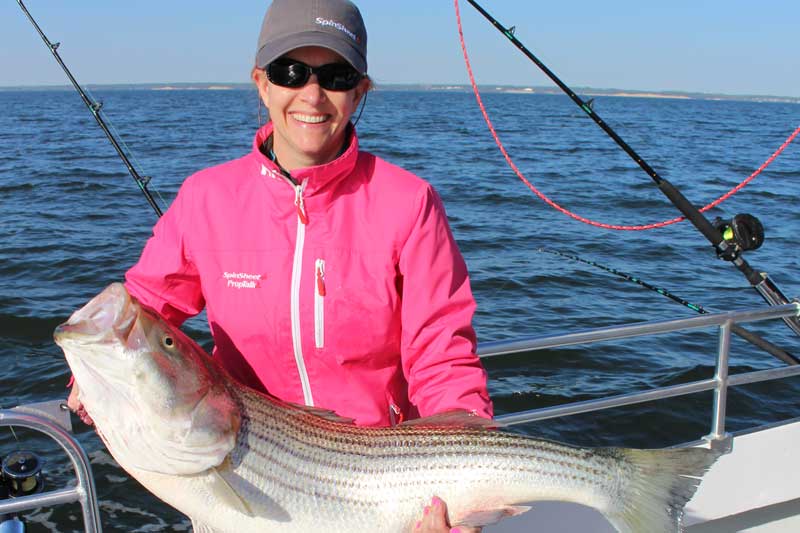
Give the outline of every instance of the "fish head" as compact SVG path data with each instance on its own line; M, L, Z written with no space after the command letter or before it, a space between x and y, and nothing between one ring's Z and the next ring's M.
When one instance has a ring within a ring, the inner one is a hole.
M122 283L113 283L55 329L54 340L62 349L79 387L79 399L95 423L109 450L123 468L130 467L167 474L194 474L220 464L234 447L241 420L238 407L231 394L227 379L202 349L181 331L131 297Z

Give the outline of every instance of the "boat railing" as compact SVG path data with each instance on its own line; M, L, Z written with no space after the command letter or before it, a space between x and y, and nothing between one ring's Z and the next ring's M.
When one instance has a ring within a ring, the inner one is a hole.
M54 401L6 410L0 410L0 427L5 426L24 427L48 436L60 446L71 461L77 482L74 487L68 487L0 500L0 517L14 515L41 507L50 507L62 504L77 502L81 504L85 531L89 533L98 533L102 531L96 490L89 460L83 448L69 431L69 418L66 423L58 422L58 416L51 413L65 410L64 401ZM22 526L18 525L10 531L23 531Z
M575 345L583 345L642 336L713 327L720 328L715 373L712 378L632 393L509 414L496 417L502 425L512 425L630 405L705 391L714 390L714 401L710 432L705 438L715 447L724 451L730 447L730 437L725 431L725 422L727 391L728 387L800 375L800 364L732 375L728 373L731 332L734 324L800 316L800 302L759 309L710 314L684 319L645 322L592 329L568 334L486 343L480 345L478 352L482 358ZM26 406L9 410L0 410L0 426L19 426L35 430L48 436L57 442L72 461L77 481L76 486L15 498L0 500L0 516L66 503L81 502L86 533L100 532L101 528L96 490L88 458L80 445L65 427L50 417ZM63 401L50 403L63 410Z
M486 343L479 345L478 352L481 358L577 345L585 345L607 341L712 327L719 328L719 335L715 373L712 378L625 394L502 415L496 418L502 425L512 425L630 405L713 390L713 408L709 434L704 437L716 448L726 450L730 445L730 436L724 431L728 387L791 377L800 375L800 364L730 375L728 371L732 328L735 324L800 316L800 302L782 305L756 309L719 313L711 313L683 319L654 321L591 329L574 333Z

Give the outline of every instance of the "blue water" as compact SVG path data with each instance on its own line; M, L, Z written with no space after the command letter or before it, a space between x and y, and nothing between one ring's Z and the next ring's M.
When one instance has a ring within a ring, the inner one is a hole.
M540 202L509 170L488 132L471 93L379 90L371 94L358 129L363 147L430 180L443 196L454 232L469 265L478 306L475 324L481 341L566 332L633 321L691 317L694 312L644 288L587 265L536 251L541 247L570 253L632 274L711 310L746 309L762 303L737 270L717 259L704 238L686 222L647 232L619 232L591 227L568 218ZM118 280L137 257L156 217L75 92L65 91L0 92L0 382L0 407L65 397L68 370L51 337L53 328L108 283ZM673 218L677 213L649 178L565 96L491 93L483 97L507 149L526 176L555 201L585 217L616 224L642 224ZM720 196L758 167L800 123L800 104L599 97L594 109L656 169L700 206ZM713 371L715 332L706 331L679 336L611 344L589 350L577 347L493 359L486 362L497 412L511 412L709 377ZM258 121L257 98L251 90L119 90L96 93L136 161L168 205L184 177L197 170L247 152ZM800 140L745 189L708 214L711 218L749 212L761 218L767 233L765 247L746 256L755 268L767 272L789 297L800 296L798 272L800 241ZM688 398L520 427L523 432L588 445L663 446L697 438L709 430L710 404L707 394ZM182 516L156 501L114 465L93 431L80 427L77 434L93 460L102 501L102 515L107 531L187 530ZM732 430L800 415L800 381L750 386L731 391L728 422ZM67 482L67 468L48 444L24 431L16 431L21 444L5 429L0 432L0 456L20 446L42 450L49 460L47 475L53 487ZM79 508L67 506L32 513L33 531L77 531L81 527ZM772 367L779 362L734 338L732 372ZM751 327L788 350L800 353L798 339L778 323ZM208 346L203 318L188 322L188 332Z

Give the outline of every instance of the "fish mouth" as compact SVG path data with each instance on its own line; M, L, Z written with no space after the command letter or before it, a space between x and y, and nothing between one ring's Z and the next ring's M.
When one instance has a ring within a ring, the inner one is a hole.
M114 283L92 299L84 306L73 313L67 321L57 326L54 332L54 339L59 346L63 341L72 341L95 342L111 335L124 333L131 328L135 320L136 314L131 298L122 283Z

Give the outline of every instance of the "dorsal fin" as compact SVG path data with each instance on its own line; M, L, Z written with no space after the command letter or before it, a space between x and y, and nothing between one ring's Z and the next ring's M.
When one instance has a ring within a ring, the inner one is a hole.
M467 410L460 409L452 410L422 418L409 420L402 423L401 426L449 427L475 428L484 429L496 429L500 427L499 423L493 420L487 419Z
M331 410L313 406L308 406L289 402L285 402L286 404L295 409L324 419L333 422L345 424L354 425L354 419L342 417L335 412Z

